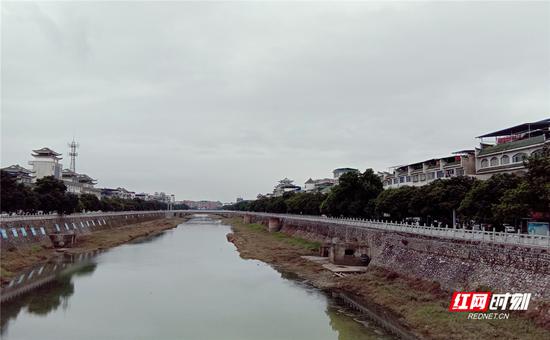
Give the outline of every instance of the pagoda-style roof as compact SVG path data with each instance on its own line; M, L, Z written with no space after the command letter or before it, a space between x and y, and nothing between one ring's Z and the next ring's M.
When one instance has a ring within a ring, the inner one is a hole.
M43 148L35 150L31 150L35 153L34 154L30 154L35 157L40 156L52 156L58 159L63 159L57 156L61 156L61 154L54 151L49 148L45 147L43 147Z
M1 170L12 173L19 173L30 174L33 172L17 164L16 165L12 165L1 169Z
M96 180L85 174L78 174L78 181L82 183L86 183L95 184Z

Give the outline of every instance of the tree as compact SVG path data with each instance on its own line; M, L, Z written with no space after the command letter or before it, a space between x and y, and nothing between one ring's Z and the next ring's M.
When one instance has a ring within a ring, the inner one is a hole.
M297 193L293 195L286 200L287 212L295 214L318 215L320 214L320 208L321 204L325 198L325 195L318 193Z
M7 212L18 212L16 211L32 212L36 211L38 206L38 199L36 194L27 186L21 183L17 183L15 178L9 174L3 171L0 171L0 206L1 204L0 210Z
M377 216L381 218L387 218L393 221L400 221L409 216L419 216L412 213L410 207L411 200L418 189L415 187L405 186L394 189L387 189L380 193L375 201L375 211Z
M40 210L42 210L45 212L51 212L56 211L61 214L64 211L65 203L69 203L66 201L65 194L67 189L65 185L62 181L57 179L52 176L47 176L37 180L34 189L38 196Z
M502 216L498 214L495 207L499 204L501 199L508 190L515 189L519 186L521 180L518 176L511 174L497 174L484 181L478 181L466 195L460 205L459 210L460 214L481 223L487 223L498 224L503 222Z
M346 216L363 217L372 217L374 214L375 203L374 202L375 198L382 192L383 188L382 182L372 169L367 169L363 174L352 172L344 173L339 179L339 184L333 188L321 206L321 212L334 216L338 216L342 215Z
M95 195L91 194L81 194L80 199L81 204L83 209L87 211L96 211L101 210L101 203L99 199Z

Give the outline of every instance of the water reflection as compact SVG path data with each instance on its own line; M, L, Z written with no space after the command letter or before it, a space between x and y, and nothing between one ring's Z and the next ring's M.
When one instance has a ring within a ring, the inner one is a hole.
M20 275L31 276L23 285L16 286L12 285L13 290L8 290L8 293L14 293L14 297L0 305L0 335L4 335L11 320L15 320L23 308L30 314L41 315L45 315L56 310L60 307L67 309L69 298L75 293L75 289L72 279L74 277L92 275L96 268L98 266L89 259L84 261L64 263L52 263L40 266ZM30 273L36 273L41 270L47 280L29 292L24 289L38 282L37 280L32 280L33 276L39 278L40 275Z

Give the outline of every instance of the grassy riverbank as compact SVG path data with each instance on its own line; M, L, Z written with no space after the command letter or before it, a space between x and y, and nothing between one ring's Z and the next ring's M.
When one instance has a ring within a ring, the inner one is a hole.
M164 230L173 228L185 220L181 218L168 218L132 224L127 226L116 228L97 231L86 235L78 235L75 246L66 250L66 253L71 253L75 254L114 247L127 242L143 237L151 236L163 232ZM0 257L0 278L2 283L7 282L20 271L27 269L40 263L46 262L62 254L59 252L49 243L28 245L10 249L2 249Z
M550 331L540 327L520 313L512 313L509 320L467 320L467 313L448 313L451 293L441 289L437 283L420 279L404 277L384 269L371 266L366 273L339 278L319 265L300 258L301 255L315 255L318 244L279 233L269 233L261 224L244 224L240 218L224 220L233 226L233 235L231 239L238 249L242 258L256 259L266 262L283 271L292 272L319 288L327 290L340 290L356 297L366 304L384 312L397 322L420 338L433 339L488 339L492 338L513 339L550 339Z

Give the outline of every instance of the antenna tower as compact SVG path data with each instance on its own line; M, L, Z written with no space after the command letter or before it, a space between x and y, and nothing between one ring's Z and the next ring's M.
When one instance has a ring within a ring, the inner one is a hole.
M78 156L77 149L78 147L79 149L79 144L74 141L74 138L73 140L70 144L69 142L68 145L70 149L69 155L70 157L70 169L72 172L76 172L76 156Z

